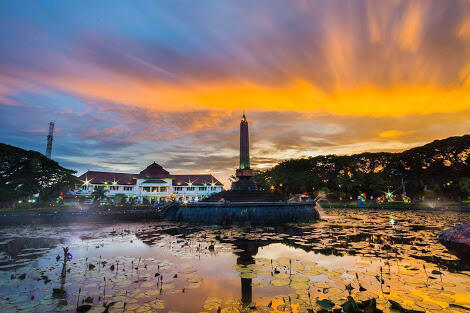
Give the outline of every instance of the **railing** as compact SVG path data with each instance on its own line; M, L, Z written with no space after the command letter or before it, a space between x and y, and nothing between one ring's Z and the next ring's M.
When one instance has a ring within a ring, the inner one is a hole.
M157 195L160 196L167 196L171 194L167 191L141 191L140 193L145 196Z

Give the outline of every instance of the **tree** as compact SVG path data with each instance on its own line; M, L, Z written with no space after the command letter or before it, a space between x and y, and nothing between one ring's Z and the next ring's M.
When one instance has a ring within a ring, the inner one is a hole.
M0 202L13 204L19 200L23 200L34 195L39 194L41 201L48 201L55 198L62 191L66 191L72 188L79 183L79 179L73 175L76 172L62 167L56 162L35 151L28 151L23 149L0 143Z
M119 194L114 195L114 204L124 205L126 202L126 195L122 193L117 193Z
M468 197L470 196L470 178L466 177L462 177L459 181L459 187L462 192L466 194L467 198Z
M358 194L364 192L369 196L377 197L389 189L400 195L405 184L407 195L416 198L421 198L424 194L426 185L428 190L426 197L432 195L438 197L455 199L460 197L463 192L468 195L466 179L459 183L461 178L470 177L470 135L452 137L434 142L399 153L364 153L347 156L330 155L296 159L286 160L269 169L255 173L255 180L258 186L266 188L274 186L276 191L286 193L302 193L327 187L330 192L329 197L348 198L356 198Z
M108 190L105 190L103 186L96 186L92 193L92 196L94 200L94 202L99 201L97 202L101 202L102 199L106 198L106 193L108 193Z

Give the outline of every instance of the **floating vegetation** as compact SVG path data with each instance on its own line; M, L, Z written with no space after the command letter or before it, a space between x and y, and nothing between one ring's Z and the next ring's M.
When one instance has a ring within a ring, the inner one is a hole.
M3 312L35 311L92 312L286 312L300 313L323 312L470 312L470 264L461 261L437 241L437 235L443 230L470 219L470 214L460 213L393 212L394 224L389 223L392 212L326 209L327 218L317 223L279 228L267 227L215 227L168 223L145 223L129 224L15 227L0 228L0 304Z

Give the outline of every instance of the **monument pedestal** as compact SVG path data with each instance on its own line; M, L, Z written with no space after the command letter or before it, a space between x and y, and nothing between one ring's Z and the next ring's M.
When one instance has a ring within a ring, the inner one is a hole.
M250 179L251 180L239 180L235 182L232 183L232 185L231 189L234 190L254 191L256 190L256 185L254 181Z
M234 190L252 191L256 190L256 185L252 178L254 176L253 171L252 169L237 169L236 172L236 176L238 179L238 181L232 183L232 185L231 189Z

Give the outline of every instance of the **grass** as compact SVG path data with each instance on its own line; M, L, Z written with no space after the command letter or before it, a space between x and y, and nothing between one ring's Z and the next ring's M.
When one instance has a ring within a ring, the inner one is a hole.
M0 208L0 214L19 213L42 213L65 212L77 212L81 209L74 204L70 203L65 204L60 206L32 206L28 204L26 205L19 205L15 208ZM132 205L130 204L124 205L112 205L109 204L96 207L89 207L86 205L81 205L90 210L95 211L120 210L130 210L149 209L152 207L149 205L136 204Z
M39 213L60 212L76 212L81 210L73 204L66 204L59 206L32 206L28 204L24 205L19 205L15 208L0 208L0 214L17 213L31 213L35 212ZM426 208L430 206L426 202L414 203L408 203L401 201L397 201L389 203L378 204L374 201L367 201L364 206L366 208L374 208L378 207L383 208ZM137 204L131 205L132 204L122 205L105 204L93 209L99 211L111 209L112 210L122 210L147 209L151 208L150 205ZM340 208L359 208L356 201L344 201L340 202L338 201L330 202L322 201L321 205L325 207ZM441 208L447 207L452 208L464 206L465 207L470 205L470 200L464 200L466 201L456 202L442 201L436 202L436 207Z
M66 205L62 205L64 206L46 206L32 207L28 207L22 206L24 207L10 208L0 208L0 214L11 213L31 213L36 212L43 213L59 211L66 212L73 212L78 210L78 208Z
M421 209L430 207L429 202L425 201L416 203L409 203L402 201L397 201L379 204L374 201L367 201L364 205L365 208L378 208L376 207L385 208L408 208L412 209L414 208ZM359 208L357 201L343 201L341 202L337 201L332 202L321 202L321 205L325 207L350 208ZM456 201L435 201L435 208L458 208L469 205L470 201L464 201L460 202Z

